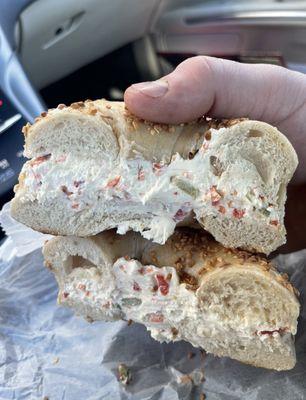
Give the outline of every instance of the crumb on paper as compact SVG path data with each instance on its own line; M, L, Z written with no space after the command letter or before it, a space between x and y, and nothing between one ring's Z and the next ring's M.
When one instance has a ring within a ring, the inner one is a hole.
M182 384L194 383L193 382L193 381L191 377L189 376L191 375L189 375L185 374L187 375L183 375L179 378L179 382Z
M52 362L53 364L57 364L59 361L60 360L59 357L55 357Z
M200 349L200 352L203 360L206 356L206 353L204 349Z
M132 379L130 370L124 363L118 365L118 378L121 383L125 385L127 385L131 382L131 378Z
M204 372L204 370L202 369L195 369L194 371L188 374L181 375L178 379L178 383L184 385L190 384L196 386L198 386L205 381Z
M189 351L187 356L189 360L190 359L194 358L196 354L195 353L190 351L190 353Z
M127 323L128 326L130 326L133 322L130 318Z
M43 399L44 400L49 400L49 397L48 396L44 396Z
M201 395L200 393L200 397L199 400L205 400L206 398L205 394L203 392Z
M172 327L171 330L172 335L175 337L176 337L178 333L178 329L177 329L174 327Z

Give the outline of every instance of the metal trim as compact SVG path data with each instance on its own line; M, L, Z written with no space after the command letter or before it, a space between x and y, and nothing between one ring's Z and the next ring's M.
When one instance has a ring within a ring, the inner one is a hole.
M22 118L22 115L18 113L13 116L9 118L0 125L0 135L2 134L9 128L17 122Z
M298 10L294 11L290 10L259 10L257 11L241 11L229 12L222 14L208 14L201 16L198 15L185 17L184 20L185 23L191 25L203 23L217 23L234 22L238 23L245 22L256 22L257 24L270 23L283 24L284 22L291 23L295 23L300 22L306 24L306 11Z

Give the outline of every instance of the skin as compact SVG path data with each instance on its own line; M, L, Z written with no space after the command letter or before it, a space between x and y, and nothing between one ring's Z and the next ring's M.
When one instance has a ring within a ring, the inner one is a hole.
M282 247L280 251L291 251L306 247L306 127L306 78L304 74L273 65L246 64L205 56L199 56L190 58L183 62L172 72L158 81L141 83L133 85L126 90L124 97L125 102L130 111L139 117L151 121L163 123L178 123L190 121L203 115L219 118L226 118L247 117L251 119L264 121L276 127L289 138L297 153L299 160L299 165L293 179L294 186L288 188L288 195L286 221L288 233L288 240L287 245Z

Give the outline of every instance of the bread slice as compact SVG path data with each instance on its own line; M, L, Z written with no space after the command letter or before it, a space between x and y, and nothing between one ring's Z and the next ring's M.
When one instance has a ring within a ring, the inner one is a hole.
M24 128L25 140L25 155L32 159L23 166L11 211L15 219L39 231L61 235L90 236L111 228L118 228L119 234L130 230L139 231L146 238L162 244L173 232L177 224L188 224L193 213L200 224L225 246L234 248L239 247L268 254L285 242L284 211L287 185L297 167L297 156L289 141L275 128L265 123L243 119L218 121L202 118L194 122L173 126L154 124L139 119L129 113L123 103L99 100L75 103L68 107L61 105L38 118L33 126L28 125Z
M291 286L286 275L282 275L263 257L255 256L243 251L226 249L202 231L179 227L163 246L143 239L139 233L129 232L122 237L116 234L114 230L105 232L91 238L55 237L44 246L45 265L54 273L59 285L58 303L73 308L77 314L82 315L90 321L99 320L111 321L120 319L129 320L144 324L156 340L167 342L185 340L218 356L226 356L259 367L280 370L292 369L295 364L294 336L296 332L299 307L295 289Z

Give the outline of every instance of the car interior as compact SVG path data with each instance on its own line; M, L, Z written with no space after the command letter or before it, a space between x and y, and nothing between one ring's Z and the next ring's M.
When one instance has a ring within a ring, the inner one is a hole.
M79 100L105 98L112 100L122 100L124 91L131 83L156 79L170 72L182 61L190 56L203 54L251 63L267 63L285 66L296 71L306 72L306 55L303 50L306 40L306 1L276 0L221 1L207 0L36 0L1 0L0 5L0 207L12 197L12 190L24 161L22 127L28 121L32 122L42 111L62 103L68 104Z

